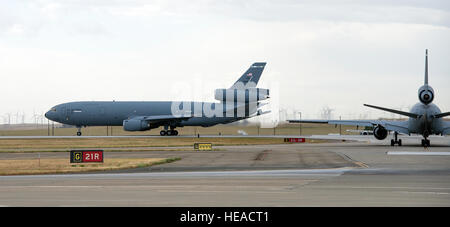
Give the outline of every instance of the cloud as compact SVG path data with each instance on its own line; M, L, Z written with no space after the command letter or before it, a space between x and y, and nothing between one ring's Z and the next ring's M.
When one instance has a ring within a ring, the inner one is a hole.
M4 101L4 107L10 111L24 107L45 109L59 102L79 100L160 100L189 98L185 95L168 94L169 86L174 80L183 84L195 81L209 81L201 92L202 100L208 100L217 86L229 87L252 62L259 61L269 62L259 85L269 87L274 80L280 83L280 107L302 109L303 114L313 117L325 104L336 110L336 114L346 112L366 113L361 104L367 102L393 107L397 105L411 104L417 101L416 87L422 82L424 48L430 48L430 73L435 89L439 91L436 102L441 102L443 110L450 110L449 79L450 67L447 63L450 51L449 7L447 1L338 1L302 1L234 0L146 1L134 0L130 1L98 0L87 1L67 0L37 0L33 1L7 1L0 9L0 75L7 75L8 88L0 91L0 97L10 97L19 86L24 94Z
M372 1L368 0L352 1L273 1L267 0L237 1L212 1L208 7L204 7L203 13L210 12L233 18L242 18L259 21L313 21L318 20L323 21L346 22L383 23L403 23L426 24L445 26L450 27L450 4L446 1L426 1L426 5L423 1Z
M166 17L169 21L171 17L181 17L186 18L191 17L204 16L208 18L221 17L233 20L244 19L262 21L309 21L313 20L376 23L408 23L436 25L450 27L450 2L443 0L418 1L412 0L403 0L393 1L383 0L379 1L363 0L356 1L308 0L299 1L295 0L209 0L192 0L188 1L178 0L155 0L151 1L137 0L122 1L116 0L92 0L88 1L76 0L40 0L31 2L21 1L7 1L1 16L11 22L12 14L7 12L21 12L13 20L24 20L28 17L48 22L52 20L66 20L67 18L80 16L93 18L128 17L153 17L157 16Z

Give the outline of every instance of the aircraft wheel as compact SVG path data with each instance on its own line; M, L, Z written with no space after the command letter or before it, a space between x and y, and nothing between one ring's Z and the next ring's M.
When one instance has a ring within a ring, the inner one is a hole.
M178 131L176 130L174 130L174 134L175 136L178 135Z
M166 136L167 134L168 133L164 130L161 130L160 133L161 136Z
M402 140L400 138L398 141L398 146L402 146Z
M426 139L422 139L422 146L427 147L431 146L430 145L430 140Z
M81 136L83 134L81 132L77 132L77 136Z
M172 130L168 130L167 133L168 136L172 136L174 134Z
M395 144L394 140L392 138L391 140L391 146L394 146Z

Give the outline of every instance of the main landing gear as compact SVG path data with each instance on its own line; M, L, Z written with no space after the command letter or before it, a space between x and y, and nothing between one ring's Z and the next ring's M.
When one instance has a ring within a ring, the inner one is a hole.
M423 147L430 147L430 140L429 140L425 138L426 139L422 139L421 143Z
M178 131L174 129L176 128L174 127L170 127L170 130L168 130L169 127L168 126L164 126L164 130L161 130L160 133L161 136L174 136L178 135Z
M178 135L178 131L176 130L166 130L168 131L164 130L161 130L160 133L161 136L174 136Z
M391 139L391 146L395 146L395 144L398 144L398 146L402 146L402 140L400 139L398 139L398 133L396 132L394 132L394 139Z

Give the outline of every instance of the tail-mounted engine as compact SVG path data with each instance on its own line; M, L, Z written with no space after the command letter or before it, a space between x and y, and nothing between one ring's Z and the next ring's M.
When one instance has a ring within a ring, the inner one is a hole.
M434 98L434 91L432 87L427 85L425 85L421 87L418 92L418 96L421 103L422 102L424 104L428 104L432 102Z
M379 125L375 127L373 131L374 137L379 140L382 140L386 138L388 134L388 131L383 127Z
M215 99L219 101L228 102L243 102L241 103L255 102L268 99L269 97L269 89L255 88L247 88L245 89L216 89L215 92Z

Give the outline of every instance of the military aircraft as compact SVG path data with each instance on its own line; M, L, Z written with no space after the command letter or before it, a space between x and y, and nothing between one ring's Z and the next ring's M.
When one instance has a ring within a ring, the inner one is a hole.
M391 146L397 145L402 146L402 141L397 137L399 133L408 135L415 134L419 134L423 136L422 142L422 146L426 147L430 145L429 135L446 135L450 134L450 122L443 121L443 117L450 115L450 112L441 113L441 111L436 105L432 103L435 97L435 93L432 87L428 83L428 49L425 52L425 76L424 85L419 88L418 93L418 97L420 102L416 104L411 108L410 112L406 112L372 105L364 104L365 106L409 117L408 121L369 120L288 120L289 123L318 123L339 125L370 126L374 127L373 132L374 137L379 140L386 139L389 130L394 132L394 137L391 141Z
M191 102L163 101L148 101L144 102L130 101L96 101L70 102L57 105L51 108L44 116L50 120L64 124L77 126L78 130L77 135L81 136L81 127L92 126L122 126L125 131L144 131L163 126L164 130L159 131L161 136L174 136L179 134L175 127L194 126L200 126L207 127L219 124L224 124L241 120L268 113L271 111L263 111L259 108L268 103L259 102L269 98L269 89L255 88L258 82L266 64L265 62L255 62L229 89L215 89L215 99L221 102Z

